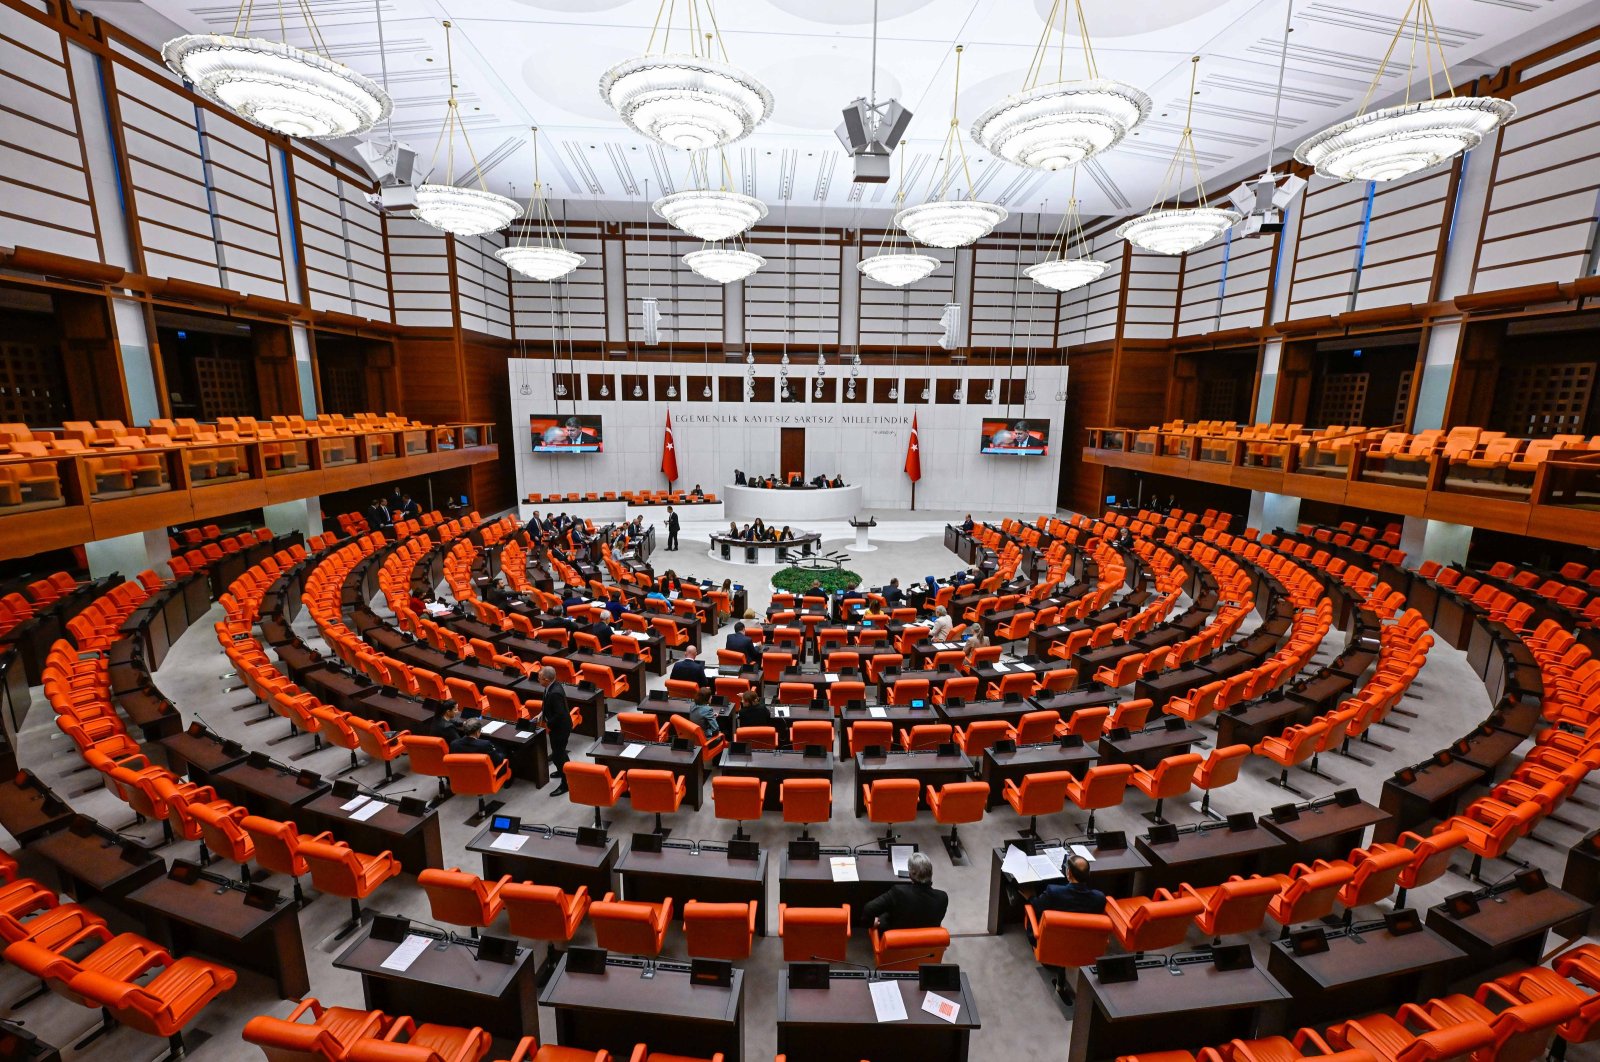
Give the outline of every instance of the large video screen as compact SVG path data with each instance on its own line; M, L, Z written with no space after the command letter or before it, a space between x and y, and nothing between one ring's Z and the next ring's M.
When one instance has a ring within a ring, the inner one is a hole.
M985 454L1017 456L1045 456L1048 451L1048 422L1019 419L987 419L983 422L981 452Z
M565 415L534 415L530 417L533 453L599 453L603 451L602 417L598 416L569 414Z

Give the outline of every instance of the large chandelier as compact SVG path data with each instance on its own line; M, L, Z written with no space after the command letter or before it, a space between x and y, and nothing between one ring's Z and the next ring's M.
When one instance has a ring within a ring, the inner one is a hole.
M682 255L682 260L696 274L720 284L725 284L743 280L765 264L765 259L749 251L735 248L709 247Z
M938 268L939 260L931 256L914 253L879 253L861 260L858 264L859 271L876 282L895 287L903 287L921 280Z
M191 34L168 40L161 49L164 62L200 95L252 123L293 138L326 139L363 134L390 114L393 103L386 92L366 77L327 57L328 50L307 4L300 4L313 50L303 50L285 42L250 36L253 2L243 0L230 34ZM282 0L278 0L278 23L283 26Z
M482 169L471 147L467 131L460 118L453 69L453 54L450 35L451 23L447 20L442 23L445 31L449 93L446 114L435 149L430 175L437 164L441 147L445 148L445 180L441 182L424 182L416 187L417 206L413 216L434 228L459 236L475 236L502 229L522 214L515 201L488 191ZM479 188L459 187L454 183L454 140L458 130L473 164Z
M1150 112L1151 100L1145 93L1129 85L1099 76L1080 0L1069 0L1075 12L1087 78L1083 80L1064 80L1068 0L1055 0L1020 90L993 105L979 117L970 130L973 140L1014 164L1052 172L1082 162L1116 145ZM1047 71L1051 39L1060 17L1055 81L1040 84Z
M1477 146L1485 136L1514 116L1517 108L1508 101L1492 97L1455 96L1444 51L1428 0L1411 0L1354 118L1336 124L1301 143L1295 157L1323 176L1339 180L1389 181L1440 165ZM1366 110L1400 41L1410 26L1411 56L1406 72L1406 95L1403 103L1370 111ZM1419 38L1427 65L1429 99L1414 102L1411 97ZM1436 98L1433 57L1437 54L1446 95Z
M768 215L767 206L758 199L729 189L731 175L724 155L721 160L723 183L719 191L701 187L673 193L656 200L653 205L654 212L689 235L708 242L717 242L735 238ZM697 184L710 185L700 167L690 163Z
M689 54L668 51L672 30L670 8L666 27L661 26L660 8L644 55L624 60L607 70L598 84L601 96L631 128L657 142L690 151L721 147L745 137L773 112L772 94L750 74L731 64L724 44L715 38L720 36L711 0L704 0L704 12L716 33L706 33L703 47L697 35L704 24L700 0L687 0L686 11ZM652 52L659 36L662 52Z
M1038 284L1062 292L1067 292L1091 283L1106 272L1108 265L1083 251L1087 244L1082 228L1075 192L1076 173L1074 171L1073 190L1068 207L1046 259L1022 271ZM1075 241L1081 252L1076 257L1070 254Z
M524 216L531 219L531 226L524 226L513 244L495 251L495 256L517 273L538 281L553 281L570 273L585 261L584 257L566 249L548 208L540 178L537 135L538 128L532 129L534 154L534 184Z
M950 248L965 246L988 234L1008 217L1008 212L1001 206L972 199L972 182L957 116L962 46L956 46L955 86L950 124L941 153L945 163L943 173L928 202L900 210L894 217L894 224L901 227L915 240L926 245ZM945 198L952 184L958 156L968 198L949 200Z
M1192 103L1199 57L1195 55L1191 62L1191 76L1184 128L1163 179L1156 203L1150 211L1119 226L1116 235L1145 250L1168 255L1180 255L1196 249L1216 238L1242 219L1242 215L1230 208L1215 207L1207 203L1192 134ZM1184 170L1192 167L1197 206L1180 207L1177 202L1184 188ZM1169 186L1172 191L1173 205L1167 206Z

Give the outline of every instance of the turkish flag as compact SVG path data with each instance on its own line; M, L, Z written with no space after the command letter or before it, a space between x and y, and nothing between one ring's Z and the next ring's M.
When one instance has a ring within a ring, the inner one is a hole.
M919 481L921 477L920 447L919 440L917 417L914 412L912 426L904 468L905 473L913 483Z
M679 474L670 411L666 415L666 419L661 470L670 485L675 482Z

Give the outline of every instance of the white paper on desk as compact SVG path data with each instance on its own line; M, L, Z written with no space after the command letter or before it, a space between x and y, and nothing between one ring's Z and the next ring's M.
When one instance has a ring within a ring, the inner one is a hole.
M892 869L897 876L908 872L909 858L915 850L914 846L908 845L891 845L890 850Z
M948 642L942 642L940 643L933 643L935 649L942 651L960 649L960 643Z
M496 732L505 725L503 721L498 720L484 724L480 731L485 734L492 734Z
M1093 851L1086 846L1081 844L1072 844L1070 848L1073 855L1079 856L1092 863L1096 860Z
M622 758L634 758L640 755L644 750L645 745L635 742L627 745L620 754Z
M351 821L365 821L373 817L382 811L388 806L386 802L379 800L374 800L350 815Z
M951 1023L958 1021L961 1008L960 1004L932 992L927 992L924 997L921 1009Z
M704 667L704 672L708 677L715 678L720 676L720 667L716 665L712 665Z
M1034 872L1036 880L1045 881L1057 879L1063 876L1057 865L1056 866L1046 854L1027 856L1027 861L1030 868Z
M831 683L840 681L841 677L839 674L833 673L825 673L825 680Z
M371 798L365 795L359 795L340 806L342 811L353 811L363 805Z
M1059 846L1052 846L1044 849L1041 854L1050 860L1053 865L1059 870L1063 869L1064 862L1067 855L1067 849Z
M869 987L874 1007L876 1019L879 1023L906 1020L908 1016L905 1008L898 981L888 980L869 982Z
M872 718L882 719L887 717L887 713L884 707L880 705L869 706L869 716Z
M1035 882L1038 878L1029 861L1029 855L1014 845L1009 845L1002 862L1002 871L1012 877L1020 884Z
M501 833L495 837L490 846L493 849L505 851L519 851L524 845L528 835L517 833Z
M992 666L997 673L1004 673L1008 670L1008 666L1004 662L995 661Z
M830 867L833 881L837 883L842 882L855 882L859 880L856 862L854 856L845 856L841 857L830 857Z
M382 968L405 972L414 962L433 942L429 937L409 933L405 940L395 947L388 957L380 964Z

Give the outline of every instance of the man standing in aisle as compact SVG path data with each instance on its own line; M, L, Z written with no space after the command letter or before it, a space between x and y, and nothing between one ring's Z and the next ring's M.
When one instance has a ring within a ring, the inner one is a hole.
M680 526L679 517L671 505L668 504L666 521L668 530L666 550L675 552L678 548L678 538Z
M541 718L549 736L551 769L560 782L551 795L559 796L569 791L563 767L568 762L567 747L571 731L570 711L564 688L558 681L554 668L545 665L538 673L538 681L543 691Z

